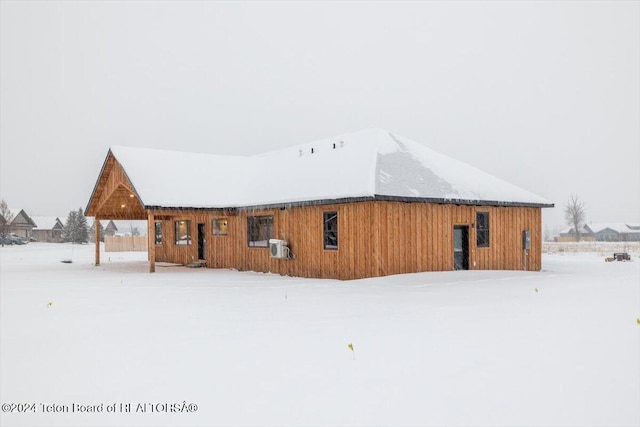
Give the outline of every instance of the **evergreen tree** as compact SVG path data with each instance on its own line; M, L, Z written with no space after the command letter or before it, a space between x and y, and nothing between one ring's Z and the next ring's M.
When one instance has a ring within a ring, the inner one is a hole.
M77 213L78 223L78 243L87 243L89 240L89 230L86 217L84 215L82 208L79 208Z
M0 201L0 215L3 217L0 220L0 236L2 239L1 245L4 246L4 237L10 233L11 223L13 219L13 215L8 206L5 200Z
M66 242L79 243L88 243L88 228L86 218L83 213L82 208L77 211L70 211L68 215L66 223L63 230L63 237Z

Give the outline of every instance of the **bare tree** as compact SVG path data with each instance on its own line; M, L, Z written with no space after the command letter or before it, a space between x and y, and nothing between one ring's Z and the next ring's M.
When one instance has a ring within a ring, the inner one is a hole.
M9 208L5 200L0 201L0 216L3 218L0 218L0 236L2 241L0 246L4 246L4 239L7 234L9 234L11 225L10 225L13 219L13 215Z
M564 215L565 213L565 220L568 225L573 228L577 242L581 241L581 230L585 224L586 216L586 210L584 202L581 201L578 196L572 194L569 199L565 208Z

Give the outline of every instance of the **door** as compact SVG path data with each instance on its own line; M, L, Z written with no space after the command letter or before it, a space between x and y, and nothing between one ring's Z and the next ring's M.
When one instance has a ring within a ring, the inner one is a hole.
M198 260L206 260L206 244L205 223L198 223L197 227L198 247Z
M454 270L469 270L469 241L468 237L469 233L469 226L454 226Z

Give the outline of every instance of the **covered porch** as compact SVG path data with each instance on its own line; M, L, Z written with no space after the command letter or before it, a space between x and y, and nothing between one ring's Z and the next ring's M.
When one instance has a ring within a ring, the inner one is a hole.
M95 266L100 265L100 239L101 221L116 220L147 220L147 241L149 268L150 273L155 271L155 257L153 240L154 232L154 215L149 211L145 207L126 174L111 152L109 152L101 171L88 204L85 210L85 215L95 217L94 231L95 235Z

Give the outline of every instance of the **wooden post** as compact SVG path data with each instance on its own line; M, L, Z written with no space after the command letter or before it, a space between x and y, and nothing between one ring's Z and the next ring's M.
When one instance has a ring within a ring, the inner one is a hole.
M150 213L148 216L148 252L149 268L149 272L151 273L155 272L155 222L154 215Z
M95 218L94 225L95 231L94 229L95 237L95 261L94 265L99 267L100 263L100 222L97 216Z

